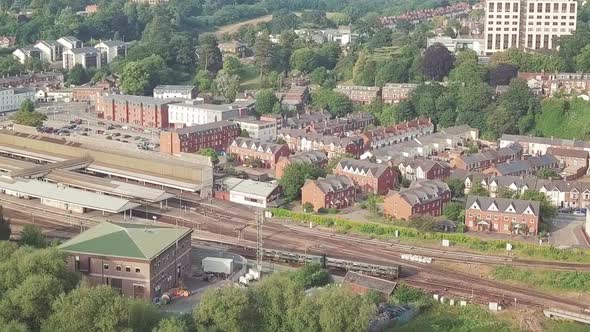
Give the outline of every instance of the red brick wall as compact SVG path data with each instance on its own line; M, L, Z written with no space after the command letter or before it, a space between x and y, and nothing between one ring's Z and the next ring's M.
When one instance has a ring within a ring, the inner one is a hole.
M491 232L506 234L511 234L510 226L514 217L516 223L526 223L529 228L529 232L536 235L538 231L538 217L527 215L521 215L501 212L501 211L496 212L492 211L482 211L474 209L467 209L465 213L465 222L467 230L475 231L479 231L477 223L483 219L491 225Z

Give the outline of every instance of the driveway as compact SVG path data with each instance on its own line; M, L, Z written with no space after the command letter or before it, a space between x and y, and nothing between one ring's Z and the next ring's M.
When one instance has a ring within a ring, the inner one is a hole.
M558 248L581 247L589 247L582 234L586 216L576 216L572 214L564 213L559 213L552 221L552 230L549 239L549 243Z

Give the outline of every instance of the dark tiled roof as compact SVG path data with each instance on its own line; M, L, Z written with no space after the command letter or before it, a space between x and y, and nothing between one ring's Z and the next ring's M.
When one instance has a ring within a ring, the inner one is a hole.
M359 171L357 172L362 172L366 173L371 172L372 176L376 178L380 177L389 167L388 165L384 164L380 164L374 163L364 160L360 160L345 158L340 161L337 167L341 167L343 169L353 173Z
M221 121L209 123L206 124L187 127L175 129L174 131L180 135L183 135L193 133L204 133L210 131L221 130L226 127L238 127L240 126L236 123L225 120Z
M555 156L564 157L587 159L588 157L588 152L586 151L567 149L554 147L550 147L547 149L547 153Z
M397 284L396 282L391 281L378 278L350 271L348 271L345 276L343 283L348 284L358 285L384 294L388 296L392 294Z
M447 184L443 182L435 180L424 180L422 181L415 181L411 183L410 188L405 189L400 191L399 195L411 205L422 204L427 202L434 201L440 199L442 194L450 190Z
M237 146L241 147L244 143L248 146L249 150L254 145L257 150L260 146L265 152L269 149L274 153L275 153L279 150L285 145L281 144L271 143L262 141L257 139L243 138L236 138L232 144L233 146L234 142Z
M319 178L315 181L311 180L306 180L306 186L310 182L314 182L319 188L325 194L332 192L337 192L345 190L349 188L354 185L352 181L348 177L344 176L339 176L329 175L325 178Z
M327 160L327 157L325 153L321 151L307 151L309 152L304 152L293 155L287 158L292 162L294 162L309 163L314 164L322 162Z
M535 216L539 216L540 208L540 203L537 201L531 201L515 199L494 198L490 197L474 196L468 196L466 202L466 209L470 209L475 202L482 211L488 211L491 206L495 205L498 211L503 212L509 212L507 210L511 205L514 209L514 214L523 214L529 207Z

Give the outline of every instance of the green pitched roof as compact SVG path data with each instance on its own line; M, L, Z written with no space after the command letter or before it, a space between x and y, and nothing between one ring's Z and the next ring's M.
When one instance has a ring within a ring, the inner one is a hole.
M182 227L168 227L160 226L124 223L117 223L103 222L92 228L69 240L59 247L63 250L69 252L108 256L121 257L150 260L179 239L192 231L190 229Z

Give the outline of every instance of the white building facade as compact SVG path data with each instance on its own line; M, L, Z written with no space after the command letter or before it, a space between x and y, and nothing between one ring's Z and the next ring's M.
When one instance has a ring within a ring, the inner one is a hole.
M531 49L556 49L556 42L558 37L572 34L576 29L577 8L578 4L576 0L486 0L485 37L485 50L487 54L512 48Z
M242 119L235 119L233 121L239 124L241 129L247 131L250 138L258 139L264 141L274 141L277 136L277 132L276 123L256 120Z
M197 95L197 87L188 85L159 85L154 88L153 93L154 98L167 99L175 99L175 98L191 100L196 99Z
M26 88L0 88L0 113L4 113L12 111L18 110L20 106L24 101L28 99L34 101L35 99L35 90Z
M168 109L169 117L169 122L176 127L180 127L198 125L237 118L243 113L247 112L254 103L217 105L201 103L193 100L191 101L187 100L186 102L170 104Z

